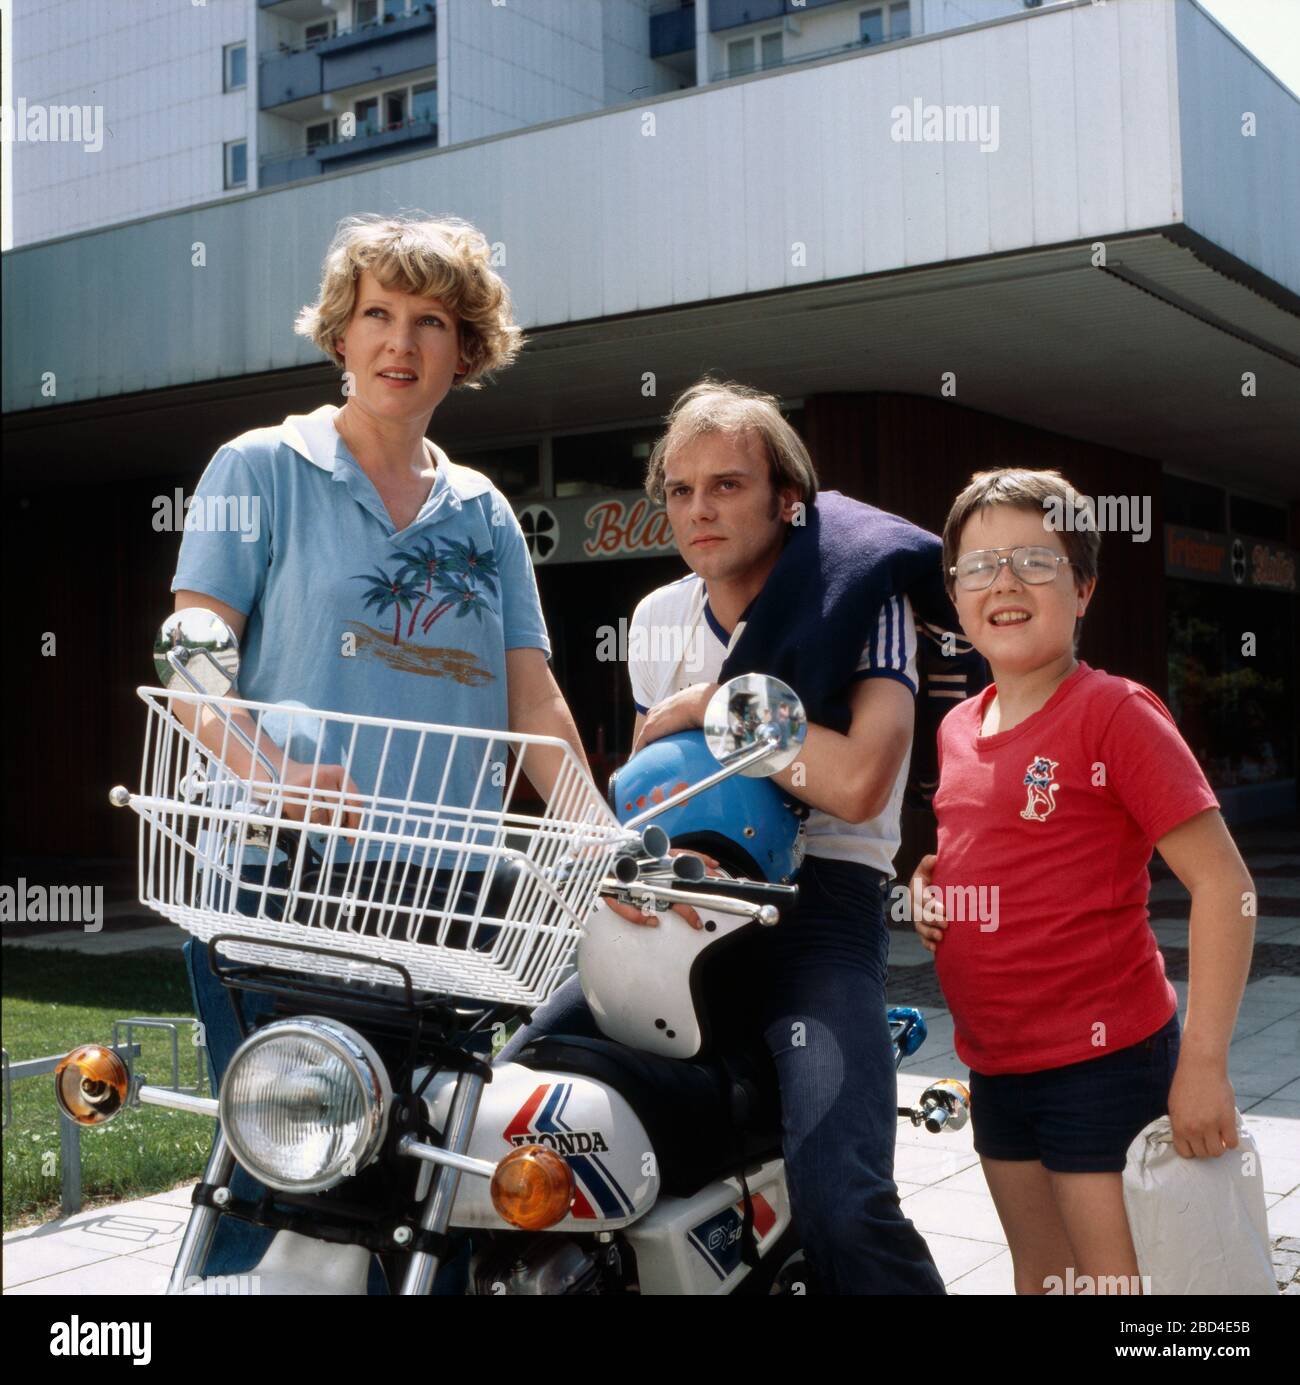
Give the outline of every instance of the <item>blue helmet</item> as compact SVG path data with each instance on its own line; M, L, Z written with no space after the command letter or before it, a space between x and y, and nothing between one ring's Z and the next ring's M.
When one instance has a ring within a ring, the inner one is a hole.
M802 819L807 812L769 779L734 775L651 820L667 832L673 845L701 850L719 859L724 866L754 879L789 883L798 869L803 856ZM615 773L609 784L609 801L620 821L625 821L720 768L700 730L689 730L656 740L639 752Z

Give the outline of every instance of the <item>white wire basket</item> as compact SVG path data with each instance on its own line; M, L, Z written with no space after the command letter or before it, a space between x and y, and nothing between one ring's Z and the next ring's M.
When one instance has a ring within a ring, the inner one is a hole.
M574 949L612 858L627 836L570 746L558 739L319 711L293 704L275 704L144 687L138 690L148 710L140 792L128 800L141 819L139 851L140 901L202 940L228 933L250 941L220 944L222 956L313 973L393 984L397 974L364 959L399 963L418 989L474 1000L536 1006L569 974ZM282 752L300 766L298 785L274 783L230 730L235 715L255 749L278 763ZM521 774L539 767L554 772L553 788L541 815L519 808ZM283 950L293 943L347 952L347 958Z

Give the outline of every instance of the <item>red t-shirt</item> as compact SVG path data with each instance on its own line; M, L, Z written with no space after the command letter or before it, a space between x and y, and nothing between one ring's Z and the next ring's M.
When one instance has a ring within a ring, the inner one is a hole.
M1006 732L980 738L979 730L996 687L953 708L939 730L940 785L933 801L939 827L934 885L942 888L948 927L935 955L938 977L955 1022L955 1052L969 1067L985 1075L1037 1071L1099 1057L1140 1041L1168 1021L1178 1004L1148 920L1149 864L1154 842L1184 821L1219 804L1163 703L1141 684L1091 669L1082 661L1040 710Z

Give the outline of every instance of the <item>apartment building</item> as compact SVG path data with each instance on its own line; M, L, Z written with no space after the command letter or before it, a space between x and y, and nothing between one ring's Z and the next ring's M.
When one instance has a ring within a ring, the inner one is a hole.
M26 244L434 149L846 52L863 50L1022 11L1026 0L665 0L7 0L13 15L12 88L23 103L23 136L33 129L37 111L75 113L76 129L12 141L10 179L18 194L12 244Z
M1300 535L1300 100L1192 0L1068 0L1040 6L967 0L799 5L792 0L699 0L695 6L573 0L440 0L433 11L209 2L188 56L156 64L178 152L144 159L140 180L108 179L102 197L68 192L66 148L16 144L15 248L3 256L4 563L32 735L11 738L6 781L34 787L9 799L8 840L21 853L57 839L83 855L129 851L103 788L132 780L151 636L166 607L178 536L154 526L158 498L190 491L215 448L243 431L339 399L339 373L291 330L338 218L356 211L420 208L469 218L493 241L530 343L518 363L482 392L451 394L430 429L454 457L491 475L515 506L531 548L561 681L598 767L625 754L633 716L624 665L596 655L642 594L683 570L640 486L646 457L674 395L707 370L772 391L809 444L824 483L935 528L971 471L1008 462L1060 467L1084 493L1122 503L1122 530L1104 535L1102 578L1080 652L1091 664L1139 679L1165 696L1233 820L1295 809ZM48 48L53 15L130 11L116 62L161 51L141 38L149 12L179 45L182 3L51 4L33 22ZM221 175L239 138L258 141L243 168L264 185L225 190ZM53 76L31 89L71 102L76 83ZM66 674L82 657L105 696ZM105 107L125 112L119 76L109 76ZM37 657L46 633L58 632L59 659ZM119 113L112 138L143 142ZM14 44L33 55L18 5Z

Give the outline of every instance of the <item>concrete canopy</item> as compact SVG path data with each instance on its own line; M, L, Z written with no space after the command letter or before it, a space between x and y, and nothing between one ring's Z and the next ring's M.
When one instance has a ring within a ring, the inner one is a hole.
M438 412L430 431L451 449L467 450L547 432L652 419L666 411L675 393L707 370L769 390L788 400L831 392L895 392L940 397L945 372L955 376L955 403L1172 464L1182 472L1300 500L1300 470L1291 464L1300 432L1300 302L1242 266L1230 264L1180 229L1105 242L1106 266L1095 267L1091 242L537 331L517 364L477 394L453 393ZM9 415L5 488L92 482L109 469L114 476L160 474L200 467L222 440L336 396L330 367L304 368ZM655 396L642 395L642 374L655 374ZM1242 393L1247 371L1255 377L1255 394Z

